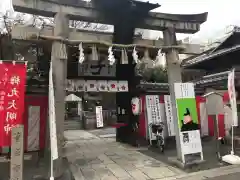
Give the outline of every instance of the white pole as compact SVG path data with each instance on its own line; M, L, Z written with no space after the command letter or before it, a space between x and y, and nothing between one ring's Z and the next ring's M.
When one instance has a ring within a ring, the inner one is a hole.
M231 155L234 155L234 126L232 124L232 148Z
M51 153L51 167L49 168L51 168L50 172L51 170L50 175L50 180L54 180L53 169L53 164L52 151Z

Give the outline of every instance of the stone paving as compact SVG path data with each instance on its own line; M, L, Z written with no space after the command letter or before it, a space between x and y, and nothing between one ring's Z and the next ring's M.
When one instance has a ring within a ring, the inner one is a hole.
M163 162L156 160L137 151L139 149L123 144L116 142L114 138L101 138L83 130L72 130L70 131L65 131L65 136L67 141L65 151L66 156L70 164L70 168L76 180L144 180L163 179L177 176L187 174L180 170L163 163Z

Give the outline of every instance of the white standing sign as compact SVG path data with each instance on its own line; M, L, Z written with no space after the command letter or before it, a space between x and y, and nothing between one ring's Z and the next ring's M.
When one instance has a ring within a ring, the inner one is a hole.
M166 119L168 131L168 135L171 136L175 136L175 131L174 122L172 108L172 104L170 95L164 95L165 113L166 111Z
M155 140L156 138L153 133L150 133L151 124L155 124L163 121L161 117L160 110L161 112L160 105L160 100L158 95L146 95L146 110L147 124L146 128L147 135L150 140Z
M104 126L103 121L102 106L96 106L96 120L97 128L100 128Z
M178 116L178 122L181 150L183 163L186 163L186 155L194 157L192 158L198 157L194 155L196 154L200 154L201 161L202 159L203 161L203 156L201 140L201 136L200 134L198 122L194 121L193 121L192 117L197 118L195 112L197 111L196 106L195 94L194 89L194 84L192 83L175 83L174 86L175 92L176 104Z
M199 153L202 151L201 140L200 132L199 130L196 130L192 131L185 131L180 133L180 141L181 143L182 153L185 155Z
M238 122L237 107L236 100L235 83L235 71L234 69L229 73L228 78L228 92L230 100L231 107L232 113L232 120L233 118L232 126L238 126Z

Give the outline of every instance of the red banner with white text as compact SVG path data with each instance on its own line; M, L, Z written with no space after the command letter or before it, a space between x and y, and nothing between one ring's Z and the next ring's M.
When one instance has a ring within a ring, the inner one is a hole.
M23 124L24 101L25 94L26 72L26 65L23 63L1 62L0 63L0 147L9 146L11 145L11 128L19 124Z

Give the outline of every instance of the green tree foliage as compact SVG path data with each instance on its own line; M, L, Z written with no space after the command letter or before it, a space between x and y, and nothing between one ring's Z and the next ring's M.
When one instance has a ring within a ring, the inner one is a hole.
M141 63L136 67L137 73L141 75L143 79L143 81L155 83L166 83L168 82L167 71L165 67L161 66L147 67L147 64L143 63Z

